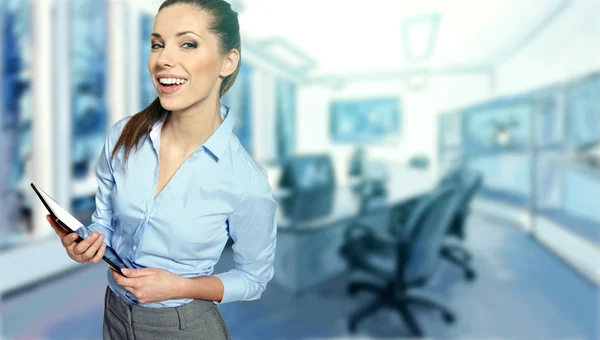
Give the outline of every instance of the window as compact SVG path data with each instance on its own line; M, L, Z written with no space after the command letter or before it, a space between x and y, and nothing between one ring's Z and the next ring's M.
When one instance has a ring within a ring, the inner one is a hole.
M296 85L292 82L281 79L276 80L276 121L275 125L276 129L275 133L276 137L276 154L277 162L281 163L284 162L292 156L295 146L295 127L296 105Z
M600 75L595 75L583 81L574 84L567 89L567 129L569 144L577 147L600 141Z
M252 154L252 88L251 83L252 67L246 63L242 62L240 66L240 70L237 78L234 84L222 98L221 102L230 108L230 113L235 119L234 132L247 152Z
M140 70L141 108L146 108L157 96L156 90L148 70L148 60L151 50L150 37L152 33L154 18L151 14L141 14L140 23Z
M26 204L24 196L20 191L21 184L25 181L31 150L31 116L32 112L31 77L31 0L2 0L0 4L0 45L4 53L0 53L0 75L2 79L0 86L0 154L2 158L0 162L0 200L3 204L0 208L0 215L5 218L0 228L0 251L12 247L20 242L24 231L19 229L22 209Z
M32 103L31 86L31 6L30 1L12 0L0 3L0 25L2 36L0 40L4 48L0 58L3 81L0 87L2 97L0 101L2 120L2 128L6 136L5 143L10 159L9 180L14 190L24 174L31 148L31 107Z
M82 179L94 175L95 165L104 143L108 122L105 91L107 71L106 57L107 47L106 20L107 2L103 0L79 0L70 2L71 22L71 65L72 107L72 129L73 147L72 151L73 173L74 179ZM74 209L78 209L76 205Z
M464 135L466 151L471 155L481 155L485 154L509 151L526 151L529 145L531 136L531 128L532 106L530 101L520 101L497 102L485 105L474 109L470 109L465 116L464 127L465 128Z

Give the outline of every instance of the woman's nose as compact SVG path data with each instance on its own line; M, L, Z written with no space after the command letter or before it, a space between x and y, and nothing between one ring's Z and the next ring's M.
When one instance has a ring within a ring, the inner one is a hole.
M163 50L163 51L160 55L157 60L157 65L164 68L173 67L174 63L173 59L169 53L165 50Z

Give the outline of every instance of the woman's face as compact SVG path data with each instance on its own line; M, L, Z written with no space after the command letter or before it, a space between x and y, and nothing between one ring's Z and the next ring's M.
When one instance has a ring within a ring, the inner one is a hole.
M148 67L160 100L162 107L171 111L178 111L187 109L201 102L208 97L219 99L220 77L224 77L232 73L237 65L231 65L231 58L224 57L220 54L217 37L208 30L208 17L200 10L193 6L187 5L173 5L160 11L155 19L151 41L151 51L148 63Z

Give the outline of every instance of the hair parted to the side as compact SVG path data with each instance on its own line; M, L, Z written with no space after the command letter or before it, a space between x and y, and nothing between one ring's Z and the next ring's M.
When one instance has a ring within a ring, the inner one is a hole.
M203 11L209 19L208 28L217 38L220 53L224 55L235 48L239 51L240 57L236 70L230 75L225 77L220 87L220 97L222 97L233 85L239 73L241 61L241 41L238 17L238 13L233 10L228 2L224 0L167 0L163 2L158 11L173 5L180 4L192 5ZM124 147L124 162L127 162L130 153L135 145L137 150L144 143L140 143L149 132L154 124L160 119L165 110L161 105L158 96L148 107L132 116L125 126L119 138L112 151L111 160L112 161L120 147Z

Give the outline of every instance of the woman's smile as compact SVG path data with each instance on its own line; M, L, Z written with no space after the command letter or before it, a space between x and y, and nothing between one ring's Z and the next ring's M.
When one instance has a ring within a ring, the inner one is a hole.
M159 91L163 94L171 94L177 91L187 83L188 79L179 77L172 75L159 75L157 78Z

